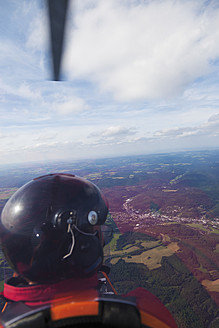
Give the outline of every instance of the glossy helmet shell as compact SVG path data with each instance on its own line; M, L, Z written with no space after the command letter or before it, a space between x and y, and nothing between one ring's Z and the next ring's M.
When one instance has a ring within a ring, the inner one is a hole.
M106 200L100 190L92 183L82 178L66 174L52 174L34 179L16 191L6 204L2 212L0 230L0 239L3 251L6 258L13 269L20 275L30 281L38 283L43 283L54 282L73 277L80 277L94 274L102 264L103 256L103 252L101 242L101 236L94 232L96 227L104 224L108 211L108 205ZM72 253L69 249L73 248Z

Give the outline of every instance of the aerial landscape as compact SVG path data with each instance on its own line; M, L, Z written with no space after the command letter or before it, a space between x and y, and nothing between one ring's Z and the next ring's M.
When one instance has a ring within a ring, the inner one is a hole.
M9 197L22 185L35 177L50 173L69 173L84 177L93 182L103 191L109 202L109 215L106 223L112 227L113 235L105 237L105 264L110 267L110 278L118 294L125 294L137 287L144 287L158 297L167 306L174 316L179 327L217 327L219 313L218 309L219 301L219 165L219 150L208 151L184 152L111 158L82 161L66 161L13 165L0 167L0 198L1 210ZM1 257L1 284L12 273Z

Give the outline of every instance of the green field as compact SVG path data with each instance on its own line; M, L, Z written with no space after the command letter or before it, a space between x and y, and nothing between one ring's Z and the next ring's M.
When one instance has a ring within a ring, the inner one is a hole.
M162 245L160 240L144 240L144 238L141 239L137 234L136 239L132 240L126 244L122 247L118 247L118 242L123 236L119 233L115 233L111 241L105 248L105 259L111 261L111 264L116 264L121 258L126 262L142 263L146 265L150 270L160 267L163 256L170 256L174 254L178 249L175 243L171 243L167 247Z

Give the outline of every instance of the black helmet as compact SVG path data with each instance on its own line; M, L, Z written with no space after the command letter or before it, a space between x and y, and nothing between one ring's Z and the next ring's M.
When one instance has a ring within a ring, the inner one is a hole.
M100 190L92 183L82 178L66 174L51 174L34 179L16 191L6 204L1 214L0 239L3 251L6 258L13 269L19 274L28 280L39 283L43 283L54 282L72 277L81 277L94 274L100 267L102 263L103 257L101 229L97 227L104 224L108 211L108 207L107 202Z

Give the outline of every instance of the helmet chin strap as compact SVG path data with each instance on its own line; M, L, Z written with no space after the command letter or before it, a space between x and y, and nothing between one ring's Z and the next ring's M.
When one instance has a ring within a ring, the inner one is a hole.
M95 233L88 233L84 232L81 230L75 225L73 223L73 226L71 221L70 223L70 219L68 223L67 233L71 233L72 242L71 247L69 253L67 253L64 257L63 255L63 259L65 259L69 257L73 252L75 244L75 238L74 233L71 226L72 225L74 229L78 231L80 233L86 236L95 236L97 233L97 231L93 232Z
M68 226L67 233L71 233L72 242L71 247L69 253L67 253L64 257L63 255L63 259L65 259L71 255L74 249L75 243L75 238L74 233L71 227L71 223L69 223Z

